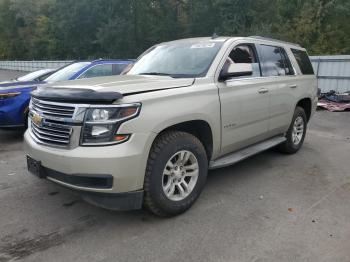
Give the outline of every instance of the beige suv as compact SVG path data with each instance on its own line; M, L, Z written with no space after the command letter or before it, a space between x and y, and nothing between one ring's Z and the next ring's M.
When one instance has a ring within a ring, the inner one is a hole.
M315 110L317 99L317 84L310 61L305 49L295 44L259 37L215 37L187 39L164 43L154 46L141 55L127 75L80 80L55 84L37 89L32 94L28 129L25 135L28 168L31 173L80 192L86 201L108 209L123 210L137 209L143 206L159 216L172 216L182 213L194 203L204 187L208 170L227 166L271 147L276 147L283 153L292 154L300 149L304 140L307 124Z

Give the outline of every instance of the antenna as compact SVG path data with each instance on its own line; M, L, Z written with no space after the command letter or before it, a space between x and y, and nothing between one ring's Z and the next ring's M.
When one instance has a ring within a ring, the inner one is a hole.
M214 39L218 38L219 37L216 32L214 32L211 38Z

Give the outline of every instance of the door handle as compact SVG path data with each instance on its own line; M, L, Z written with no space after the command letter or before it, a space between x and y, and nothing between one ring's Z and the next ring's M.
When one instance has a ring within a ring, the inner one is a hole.
M298 85L290 85L289 87L293 89L298 87L296 86Z
M269 91L269 90L265 88L261 88L263 89L258 90L258 93L262 94L270 92Z

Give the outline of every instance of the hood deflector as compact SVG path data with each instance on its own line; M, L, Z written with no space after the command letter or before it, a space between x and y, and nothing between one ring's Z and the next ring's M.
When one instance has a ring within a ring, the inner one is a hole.
M169 85L163 88L161 86L157 88L147 89L134 88L129 91L128 88L121 86L121 90L119 92L111 91L102 91L101 89L97 91L88 88L68 87L70 86L65 87L43 86L32 92L31 93L34 98L42 99L49 101L66 102L75 103L87 103L94 104L103 103L110 104L117 100L121 99L126 96L136 95L138 94L147 93L180 88L184 88L193 85L197 79L194 78L186 83L182 83L178 85ZM92 85L91 88L98 87L98 85ZM113 87L107 87L111 90ZM113 89L118 87L116 85Z
M93 90L89 89L75 88L55 88L49 87L51 88L39 88L31 93L32 97L39 99L50 101L60 102L75 103L88 103L92 104L101 103L111 103L124 97L120 92L97 92Z

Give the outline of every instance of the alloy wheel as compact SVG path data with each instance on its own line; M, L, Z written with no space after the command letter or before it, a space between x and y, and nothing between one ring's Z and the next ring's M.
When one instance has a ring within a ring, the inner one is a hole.
M192 152L185 150L181 150L173 155L168 161L164 169L162 179L162 183L163 191L167 197L169 199L173 201L180 201L184 199L190 195L197 183L199 172L199 166L198 161L196 157Z

